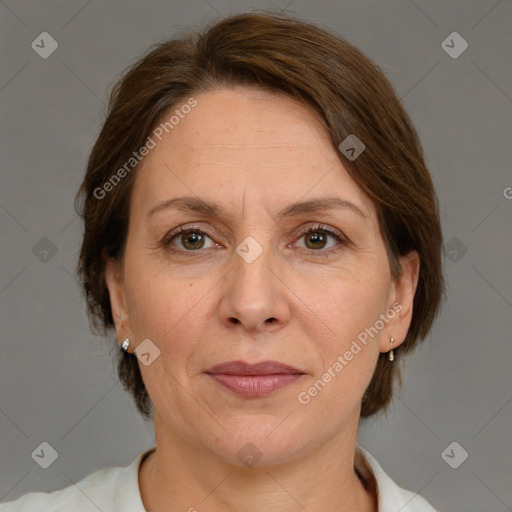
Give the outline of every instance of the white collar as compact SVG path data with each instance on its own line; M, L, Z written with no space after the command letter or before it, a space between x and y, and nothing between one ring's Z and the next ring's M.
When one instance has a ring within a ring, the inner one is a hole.
M368 463L375 477L377 483L379 496L379 503L378 512L436 512L434 508L423 498L417 494L399 487L385 472L378 462L369 452L358 446L359 449Z

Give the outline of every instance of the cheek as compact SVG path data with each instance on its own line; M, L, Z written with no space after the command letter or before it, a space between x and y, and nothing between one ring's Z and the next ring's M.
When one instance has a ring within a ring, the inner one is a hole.
M363 284L357 280L351 281L343 280L328 287L328 293L316 295L316 303L319 308L321 321L313 319L304 327L308 339L312 341L318 358L313 367L313 375L305 381L300 390L302 394L297 397L298 402L308 408L307 412L311 418L322 418L331 420L336 424L343 421L348 411L355 411L360 405L362 397L373 375L379 354L379 342L381 330L374 328L385 308L386 288L382 283ZM319 332L327 332L324 337ZM313 305L314 298L310 296Z
M154 342L159 348L163 356L169 359L170 363L182 362L192 354L198 339L202 337L201 333L208 314L206 310L208 306L208 290L213 286L205 281L197 280L193 283L162 272L153 272L145 265L127 267L126 278L128 296L131 328L137 342L147 338Z
M379 344L382 328L381 314L385 313L389 290L389 279L385 267L378 271L369 264L365 270L339 272L328 279L301 278L297 283L301 283L301 287L297 290L297 294L308 298L301 311L297 311L297 316L308 320L302 324L306 337L314 343L319 360L312 368L314 374L301 389L304 394L299 402L305 405L306 402L323 417L326 413L335 416L358 407L362 396L372 377L379 354Z
M367 260L365 265L360 268L345 268L323 275L321 269L315 274L303 275L294 278L294 293L303 300L295 302L299 310L296 316L303 319L307 319L305 324L312 339L323 339L323 343L333 348L337 351L341 350L367 328L373 326L378 319L380 314L384 313L388 299L390 287L390 278L386 268L373 262Z

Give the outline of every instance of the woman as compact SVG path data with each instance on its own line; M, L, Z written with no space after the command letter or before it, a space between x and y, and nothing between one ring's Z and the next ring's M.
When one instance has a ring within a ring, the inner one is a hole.
M396 485L371 455L356 445L360 419L376 414L389 404L398 375L397 361L425 338L437 313L444 288L441 264L442 237L435 193L415 129L385 76L366 56L341 38L297 19L271 14L244 14L225 18L198 35L161 43L127 72L113 90L108 117L91 153L86 175L76 199L85 229L78 268L94 326L116 332L120 348L118 375L144 417L154 419L156 444L126 468L109 468L93 473L74 486L51 493L30 493L0 508L1 512L38 510L207 511L278 511L423 512L435 510L422 498Z

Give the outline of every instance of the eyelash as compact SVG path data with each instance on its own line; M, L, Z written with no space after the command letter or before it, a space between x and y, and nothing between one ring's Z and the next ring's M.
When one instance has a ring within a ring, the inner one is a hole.
M205 252L200 250L194 251L177 249L170 243L179 235L185 233L199 233L207 235L211 238L214 239L214 234L208 230L194 226L180 226L176 229L165 235L165 237L161 240L160 245L167 250L193 257L197 257L196 253ZM347 242L346 238L340 233L329 227L322 224L316 224L316 225L306 227L299 232L298 238L305 236L307 234L319 231L325 233L326 233L336 239L336 241L343 245ZM312 252L315 257L321 257L326 258L331 254L339 251L340 247L324 250L304 249Z

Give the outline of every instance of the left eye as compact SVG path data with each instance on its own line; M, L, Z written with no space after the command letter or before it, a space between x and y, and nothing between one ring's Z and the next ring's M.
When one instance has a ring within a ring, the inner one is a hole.
M300 239L305 239L305 248L314 250L325 249L329 249L336 245L336 242L341 242L343 241L340 235L333 231L329 229L318 227L314 228L310 228L305 231L301 233ZM329 237L335 240L335 243L329 247L326 247L327 242Z

